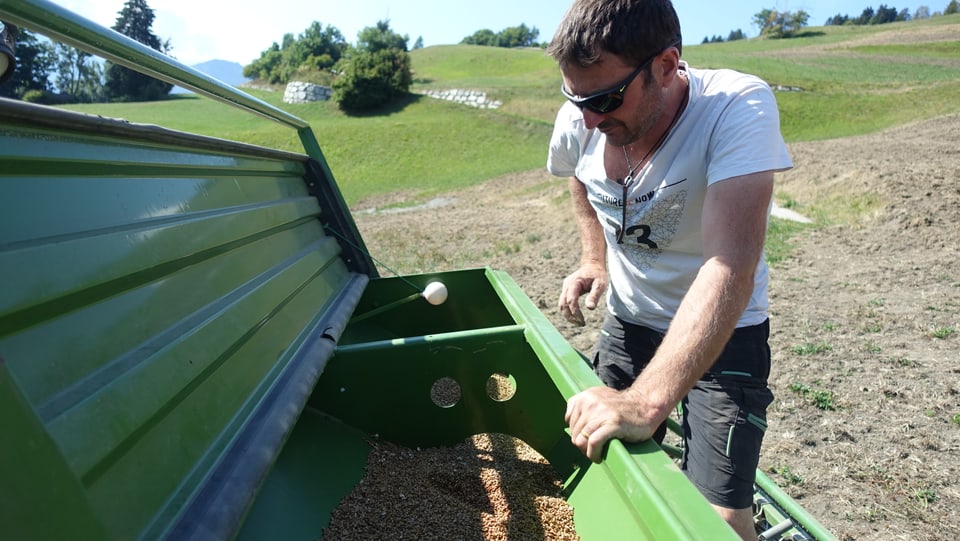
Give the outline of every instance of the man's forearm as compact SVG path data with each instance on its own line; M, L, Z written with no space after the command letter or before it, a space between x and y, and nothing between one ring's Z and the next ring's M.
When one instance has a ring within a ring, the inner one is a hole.
M600 264L605 266L606 244L602 228L597 218L595 211L588 201L586 187L575 177L570 177L569 186L574 213L577 221L581 245L581 264Z
M728 341L749 301L753 288L753 272L741 273L714 259L704 265L681 304L673 321L654 357L633 385L644 397L648 414L662 421L689 390L717 359Z
M747 306L753 293L755 273L762 254L766 228L766 215L773 187L773 173L768 171L739 177L714 184L708 190L703 213L703 243L705 262L684 297L661 345L647 367L635 383L637 390L644 394L645 407L650 407L665 418L686 393L719 357Z

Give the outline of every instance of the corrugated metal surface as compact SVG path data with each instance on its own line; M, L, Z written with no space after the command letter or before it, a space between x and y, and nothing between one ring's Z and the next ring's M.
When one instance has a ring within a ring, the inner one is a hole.
M342 308L331 304L356 277L344 266L337 241L325 235L319 219L320 207L304 185L307 157L267 151L252 153L246 148L155 129L146 135L117 123L64 113L59 128L55 118L33 125L0 115L0 352L7 371L85 489L96 512L115 537L136 537L163 508L177 509L203 480L190 472L209 470L228 446L238 426L327 313Z

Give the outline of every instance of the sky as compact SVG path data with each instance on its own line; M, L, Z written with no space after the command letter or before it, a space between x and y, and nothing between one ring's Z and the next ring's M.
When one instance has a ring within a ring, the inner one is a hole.
M280 43L286 32L298 36L314 21L337 28L348 42L355 43L360 30L386 19L394 32L409 37L409 48L421 37L425 46L454 44L484 28L496 32L523 24L539 30L539 42L549 41L571 0L490 0L465 2L461 0L271 0L262 4L231 0L146 0L155 13L153 32L162 40L169 39L173 47L171 54L187 66L215 59L231 61L246 65L257 59L274 42ZM795 12L802 10L810 15L809 26L822 26L829 17L839 14L859 16L865 7L877 8L882 4L864 0L741 0L726 2L715 0L674 0L686 45L699 44L705 37L719 35L725 39L731 31L740 29L749 37L756 37L758 30L752 23L753 15L764 9ZM52 0L57 4L105 27L112 27L126 0ZM906 2L884 2L888 6L914 13L919 6L928 6L931 12L943 11L950 0L911 0Z

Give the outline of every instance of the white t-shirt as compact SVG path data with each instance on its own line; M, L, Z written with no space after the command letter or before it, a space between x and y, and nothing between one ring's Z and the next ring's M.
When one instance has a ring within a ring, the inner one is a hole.
M583 183L605 233L610 281L607 298L608 311L623 320L665 331L703 263L701 225L702 208L708 185L734 177L767 170L782 171L793 165L780 131L779 116L775 97L767 84L756 77L729 70L694 70L681 63L690 81L688 106L658 151L627 187L606 177L604 162L605 135L597 130L585 130L581 111L569 102L559 109L546 165L553 175L566 177L575 176ZM761 324L767 317L768 268L762 256L756 272L754 291L737 327Z

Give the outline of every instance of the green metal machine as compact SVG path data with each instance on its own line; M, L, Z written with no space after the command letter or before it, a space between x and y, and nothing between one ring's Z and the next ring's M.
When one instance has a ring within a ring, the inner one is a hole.
M543 455L559 475L581 539L719 540L736 538L658 445L610 443L603 464L590 464L571 443L563 418L566 398L599 382L582 359L506 273L487 268L411 276L379 277L309 126L304 121L43 0L0 0L1 19L295 129L304 147L299 154L8 100L0 100L0 481L0 538L14 540L75 539L318 539L338 503L362 477L371 435L410 447L449 446L478 433L503 433L519 438ZM759 471L756 512L768 539L833 539ZM508 400L494 400L484 390L494 374L508 375L516 390ZM420 293L432 282L445 284L447 301L432 305ZM440 404L430 392L442 380L456 386L456 400Z

